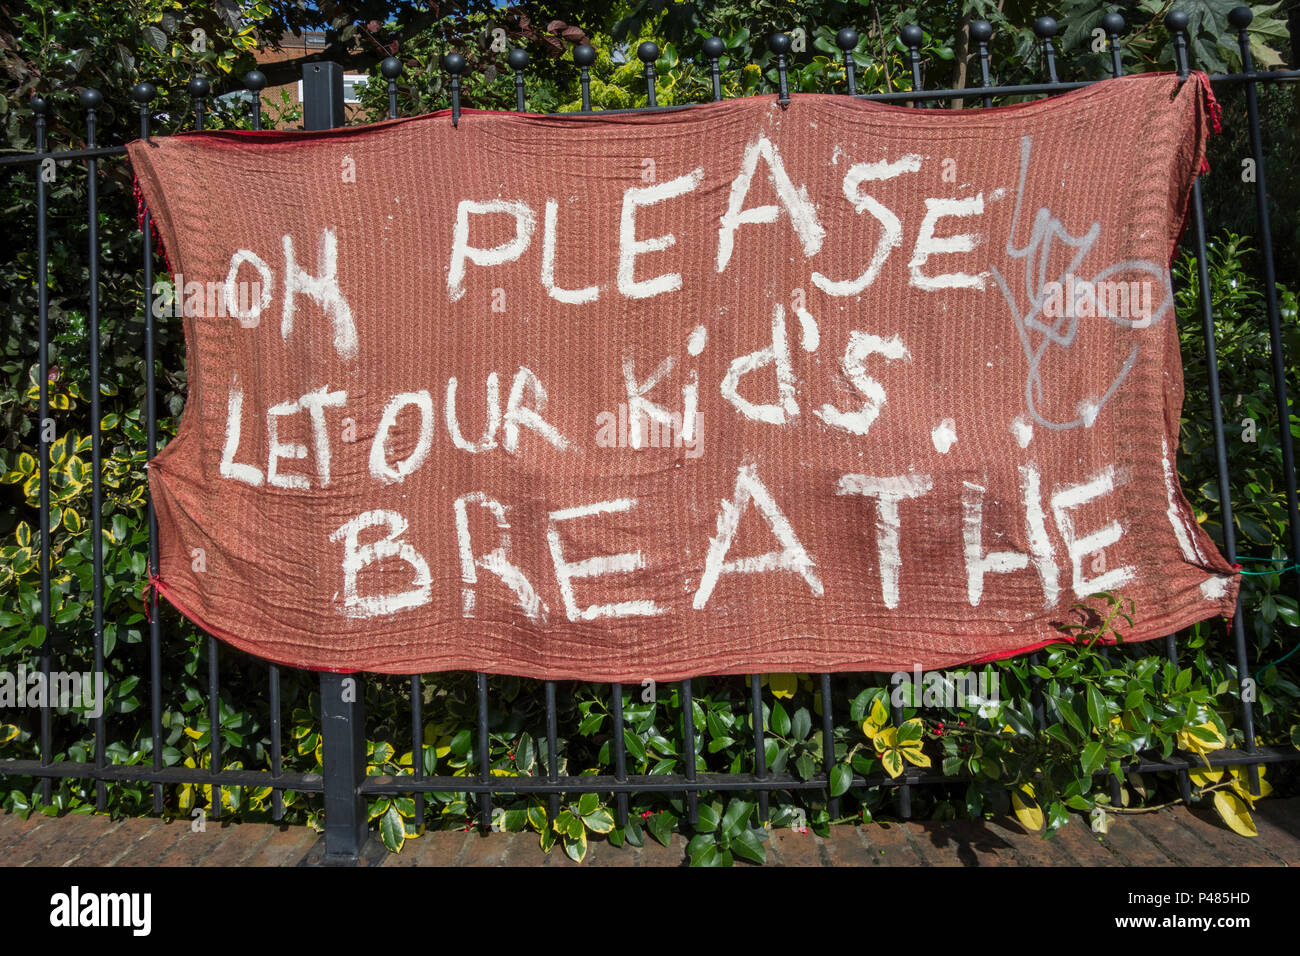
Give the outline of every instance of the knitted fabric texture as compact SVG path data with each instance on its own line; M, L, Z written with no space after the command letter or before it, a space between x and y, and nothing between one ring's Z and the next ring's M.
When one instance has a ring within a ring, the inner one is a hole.
M721 673L931 669L1005 657L1059 640L1077 602L1106 590L1135 600L1130 640L1147 640L1234 610L1239 578L1197 523L1178 485L1176 463L1183 384L1168 268L1211 128L1209 84L1156 73L1109 80L1047 100L986 110L909 109L837 96L760 97L651 113L557 117L465 110L456 129L445 113L322 132L196 132L129 145L143 197L175 271L188 351L188 399L178 433L148 469L162 545L157 591L210 633L265 659L315 669L407 673L462 669L544 678L636 681Z

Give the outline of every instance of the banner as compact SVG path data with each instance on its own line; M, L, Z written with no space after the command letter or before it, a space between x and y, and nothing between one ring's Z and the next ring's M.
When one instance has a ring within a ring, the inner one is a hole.
M160 321L184 321L189 396L178 434L148 468L161 537L160 593L210 633L261 657L298 667L402 673L464 669L537 677L634 681L706 674L937 668L1013 655L1058 639L1076 601L1109 590L1136 601L1135 641L1233 611L1239 579L1192 516L1175 474L1183 383L1168 269L1212 121L1208 82L1158 73L1106 81L1050 99L988 110L909 109L826 94L752 98L652 113L555 117L465 110L456 127L445 113L325 132L199 132L130 144L130 155L179 292L153 304Z

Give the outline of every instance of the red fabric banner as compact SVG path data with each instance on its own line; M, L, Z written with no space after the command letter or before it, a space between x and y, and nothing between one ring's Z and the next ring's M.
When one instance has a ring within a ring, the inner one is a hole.
M760 97L655 113L558 117L466 111L455 128L445 113L325 132L200 132L130 144L130 158L175 272L177 295L155 314L183 317L189 359L187 404L177 437L149 465L161 537L160 592L204 628L240 648L287 665L397 673L465 669L548 678L636 681L716 673L931 669L1011 655L1057 639L1074 603L1106 590L1136 601L1135 641L1233 611L1239 580L1190 512L1175 473L1183 385L1168 269L1212 121L1208 83L1159 74L1108 80L1052 99L988 110L914 110L835 96Z

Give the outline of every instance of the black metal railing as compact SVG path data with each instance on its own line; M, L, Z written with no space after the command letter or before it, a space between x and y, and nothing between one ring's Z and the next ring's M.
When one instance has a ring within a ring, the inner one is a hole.
M775 791L825 791L832 819L838 815L838 800L830 796L835 718L833 674L816 675L822 706L823 768L807 779L766 766L760 675L748 677L754 765L749 773L698 773L692 680L679 681L684 749L682 774L628 774L622 684L610 686L613 775L560 775L556 682L543 681L546 744L544 772L534 777L502 777L491 774L488 674L476 674L476 777L424 773L423 678L409 677L413 765L410 775L367 777L362 675L320 674L323 775L283 770L280 667L269 665L270 770L222 768L220 645L211 635L206 640L210 767L165 767L162 752L162 640L157 597L151 589L148 639L152 767L109 763L104 714L95 719L93 762L54 761L51 706L41 706L39 725L40 759L0 760L0 776L39 778L47 803L53 779L88 779L96 781L96 807L105 809L109 784L130 782L152 784L153 811L163 813L165 785L212 785L209 814L220 817L223 787L270 787L273 819L283 819L285 790L324 795L327 859L337 862L355 861L367 836L367 798L413 794L418 819L423 821L425 795L448 793L474 795L481 828L491 828L494 794L546 796L552 819L558 814L561 794L614 794L617 825L626 825L630 793L683 794L688 823L697 824L700 793L755 791L761 820L769 817L768 795ZM94 661L98 673L104 668L103 486L99 436L99 265L97 164L124 155L124 146L97 147L96 124L103 97L91 89L81 93L86 148L47 152L48 105L34 98L35 152L0 157L0 164L40 164L47 159L84 161L88 178L89 269L88 316L92 475ZM1254 187L1286 498L1291 569L1300 555L1300 528L1286 369L1270 225L1257 85L1300 81L1300 70L1255 71L1249 43L1250 9L1240 6L1228 16L1241 50L1242 72L1209 76L1212 83L1244 86L1250 148L1256 167ZM1057 72L1056 20L1043 16L1034 23L1045 80L1001 86L992 79L989 45L993 27L977 19L968 28L981 85L958 89L922 89L920 27L908 26L902 32L913 89L871 94L859 94L853 55L859 34L847 27L836 35L845 70L842 94L880 102L905 102L920 108L942 100L973 99L988 107L995 97L1054 95L1099 81L1063 81ZM1204 202L1198 178L1191 197L1191 245L1196 253L1223 544L1229 562L1238 558L1232 510L1230 463L1225 439L1207 251ZM48 187L36 174L39 420L48 421L50 355ZM52 663L49 441L42 437L40 452L40 621L46 636L36 658L48 684ZM1207 758L1212 766L1247 766L1258 793L1257 766L1298 759L1294 751L1256 745L1251 695L1240 695L1244 749L1219 750ZM153 311L146 307L144 320L145 410L148 457L157 451L155 356L158 329ZM912 787L957 781L947 774L909 767L900 778L853 776L854 787L895 787L900 816L910 817ZM1179 74L1189 75L1188 15L1176 10L1165 17ZM1114 12L1103 17L1111 75L1123 75L1124 17ZM656 44L645 42L635 52L643 63L648 106L618 113L691 108L656 105ZM1231 624L1237 680L1244 686L1252 673L1240 604ZM321 129L337 124L337 114L304 83L306 128ZM1202 762L1153 756L1133 769L1178 772L1183 798L1191 796L1187 772ZM451 52L442 61L450 78L451 120L459 123L465 57ZM715 36L702 44L714 101L722 99L720 67L725 44ZM590 73L596 51L585 43L575 48L583 113L591 112ZM141 138L150 138L156 89L147 82L134 87ZM788 101L789 36L771 36L780 100ZM208 80L196 77L189 84L194 129L203 129L212 89ZM142 217L141 268L145 292L153 288L154 241L147 209ZM397 118L400 62L390 57L379 68L388 85L388 116ZM267 78L256 70L245 77L254 129L261 129L261 94ZM507 59L515 77L516 108L525 112L526 51L514 50ZM149 572L158 573L157 523L149 504ZM1042 689L1034 683L1030 707L1038 727L1046 725ZM1178 636L1169 634L1162 649L1169 660L1178 662Z

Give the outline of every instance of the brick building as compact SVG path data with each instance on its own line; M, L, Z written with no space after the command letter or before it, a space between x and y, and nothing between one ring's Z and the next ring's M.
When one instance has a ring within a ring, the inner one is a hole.
M259 69L266 71L270 65L322 53L327 47L325 31L303 30L299 37L288 33L280 40L280 49L260 48L255 53ZM290 114L285 108L283 94L287 94L289 106L300 107L302 96L302 83L300 70L299 78L284 84L270 85L262 93L263 111L268 114L276 128L301 128L300 112L296 109ZM345 115L348 123L364 121L357 94L368 78L366 74L347 72L344 77Z

